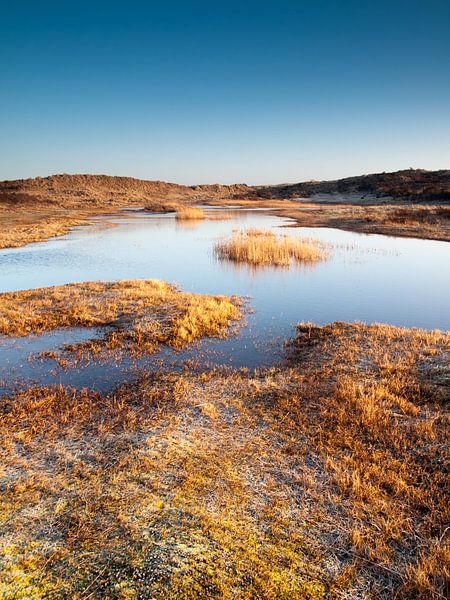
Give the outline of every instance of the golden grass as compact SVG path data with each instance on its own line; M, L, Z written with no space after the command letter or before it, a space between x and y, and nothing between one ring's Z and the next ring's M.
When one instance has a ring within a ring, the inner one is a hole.
M19 247L29 243L45 241L52 237L64 235L69 231L71 227L88 224L87 215L81 212L69 211L44 210L36 211L30 210L26 211L18 209L13 211L9 208L0 206L0 218L2 226L0 232L0 249L12 247Z
M200 220L205 218L206 216L204 212L201 208L191 207L181 207L176 210L176 220Z
M112 327L98 343L112 349L125 344L133 349L152 350L161 342L177 348L204 336L225 336L230 324L239 318L239 301L235 298L191 294L178 291L175 286L159 281L135 280L112 282L88 282L0 294L0 334L11 336L24 336L30 333L39 333L65 327ZM93 348L93 341L88 344Z
M326 253L317 241L309 239L289 237L285 235L277 235L272 232L251 229L246 231L238 231L234 233L231 239L219 241L215 247L215 253L221 259L231 260L238 263L248 263L252 265L267 265L288 266L293 262L315 262L326 258Z
M0 549L0 597L33 598L292 598L441 599L447 595L449 578L448 489L444 463L448 457L448 335L380 326L337 324L325 327L301 326L287 366L258 373L150 374L105 396L61 388L31 390L2 400L0 414Z

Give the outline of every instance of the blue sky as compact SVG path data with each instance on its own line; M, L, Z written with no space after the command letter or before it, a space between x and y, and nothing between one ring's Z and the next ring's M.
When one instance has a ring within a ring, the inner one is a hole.
M321 179L413 167L450 169L450 2L446 0L349 0L188 2L84 1L65 2L6 0L2 5L0 24L0 180L64 172L105 173L189 183L214 182L262 183Z

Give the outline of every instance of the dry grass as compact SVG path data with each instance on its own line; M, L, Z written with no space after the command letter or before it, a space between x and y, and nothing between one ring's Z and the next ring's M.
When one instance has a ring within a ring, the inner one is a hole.
M301 238L295 238L282 235L277 235L269 231L251 230L234 232L231 239L218 242L215 247L215 253L221 259L231 260L238 263L247 263L253 265L267 265L288 266L293 262L315 262L326 258L326 253L316 240Z
M444 206L438 206L428 207L417 206L413 207L390 208L386 213L383 220L388 223L393 223L412 226L416 226L421 224L426 225L434 225L445 224L450 225L450 207Z
M45 209L41 210L29 210L17 209L13 210L9 207L0 206L0 219L1 223L0 236L0 248L19 247L29 243L47 241L49 238L66 234L73 226L88 224L88 218L86 214L80 211L62 211Z
M175 286L159 281L136 280L112 282L89 282L0 294L0 333L9 336L24 336L30 333L40 333L63 327L106 327L111 328L97 344L98 350L102 347L115 348L127 345L130 349L151 351L162 342L177 348L205 336L224 336L231 322L239 318L239 301L235 298L200 295L179 292ZM91 348L95 347L95 342L88 342Z
M341 203L329 205L322 204L310 205L306 204L302 207L280 211L277 215L294 218L299 226L324 227L329 227L361 232L439 240L450 241L450 207L440 205L430 205L424 206L400 204L390 205L354 205Z
M202 202L207 206L227 206L231 208L248 209L252 209L257 208L269 210L274 209L285 209L309 206L315 206L317 203L307 203L302 200L300 202L288 199L278 200L280 199L265 199L258 197L247 199L236 198L228 199L224 198L218 199L207 199Z
M448 455L448 335L388 327L336 324L325 327L302 326L286 367L249 375L244 372L145 376L140 382L104 396L60 388L31 390L2 400L0 413L1 519L0 596L7 598L336 598L377 598L441 599L449 592L448 491L445 466Z
M204 212L201 208L191 207L184 207L176 209L176 220L200 220L205 218L206 216Z

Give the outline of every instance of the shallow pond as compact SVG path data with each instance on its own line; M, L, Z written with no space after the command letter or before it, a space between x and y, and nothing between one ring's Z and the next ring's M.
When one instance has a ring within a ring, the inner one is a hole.
M181 289L195 293L234 294L247 297L251 309L238 335L227 340L206 340L184 353L165 352L132 365L126 359L119 364L81 365L76 372L65 372L50 361L28 361L30 353L54 349L64 343L85 339L91 332L75 330L16 340L0 340L0 386L8 387L15 378L31 378L41 383L59 382L99 388L109 387L129 375L130 369L148 366L161 358L178 362L193 358L209 363L251 368L273 364L282 357L283 341L295 334L295 323L304 321L322 324L337 320L348 321L380 322L411 327L450 329L448 302L450 295L450 245L445 242L360 234L333 229L288 227L293 222L255 210L233 211L212 207L206 210L209 217L203 221L177 222L172 214L156 215L134 212L96 219L93 225L76 228L66 236L19 248L0 251L0 292L91 280L136 279L159 279L178 284ZM216 259L213 250L215 241L237 229L269 229L295 236L307 236L331 244L331 255L328 260L306 267L293 266L289 268L269 267L254 269Z

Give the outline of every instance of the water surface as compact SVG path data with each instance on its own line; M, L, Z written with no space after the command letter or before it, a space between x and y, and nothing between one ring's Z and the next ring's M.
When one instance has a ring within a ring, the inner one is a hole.
M177 361L200 357L209 363L252 368L272 364L281 358L284 340L295 334L294 325L302 321L323 324L337 320L375 322L411 327L449 329L448 299L450 295L450 245L444 242L353 233L334 229L289 227L293 222L259 211L206 209L211 219L195 222L177 222L172 214L158 215L130 212L117 216L96 219L93 225L76 228L65 236L41 243L0 251L0 292L92 280L159 279L174 283L187 292L215 294L234 294L247 297L252 310L238 336L227 340L210 340L176 356ZM252 228L269 229L295 236L308 236L332 244L330 260L305 267L251 269L215 259L213 248L216 240L236 229ZM56 366L48 362L29 362L26 356L40 348L49 349L91 334L77 330L19 340L1 340L0 345L0 381L11 382L12 377L30 377L42 383L62 382L103 388L129 376L130 365L125 361L120 365L87 365L76 373L55 372ZM149 366L145 360L137 366Z

